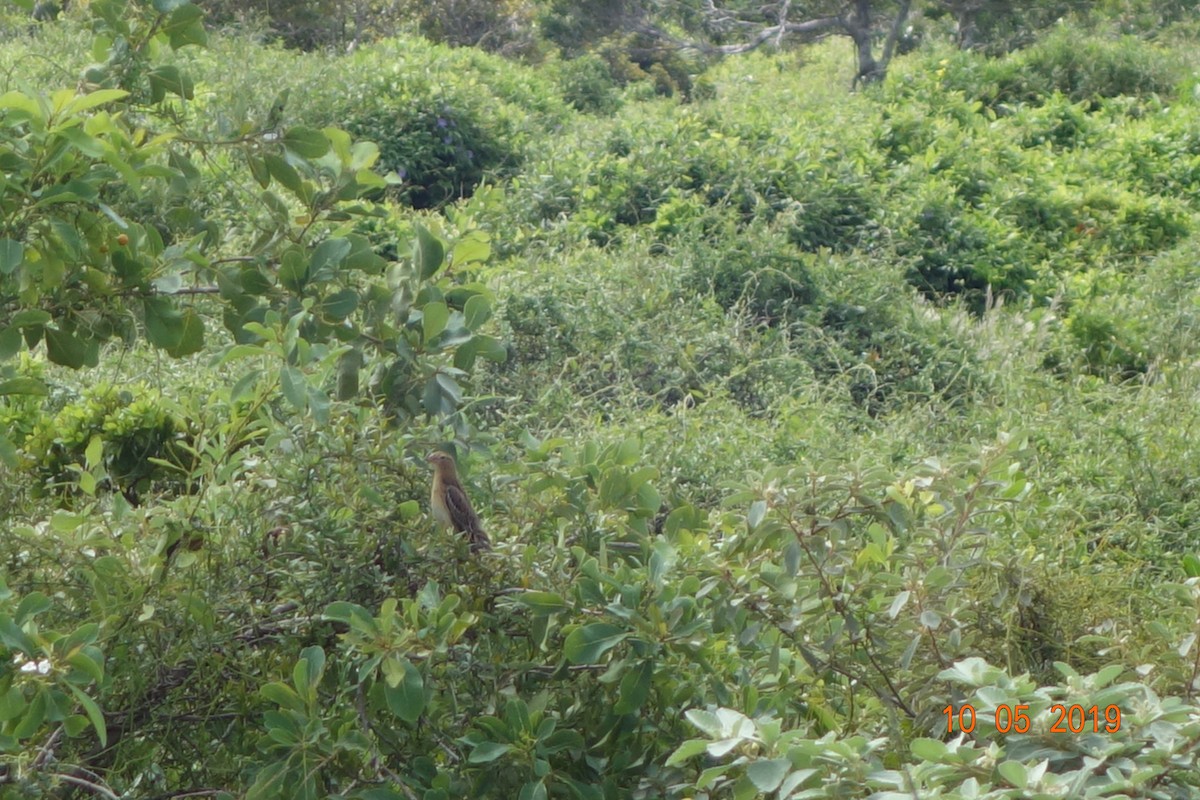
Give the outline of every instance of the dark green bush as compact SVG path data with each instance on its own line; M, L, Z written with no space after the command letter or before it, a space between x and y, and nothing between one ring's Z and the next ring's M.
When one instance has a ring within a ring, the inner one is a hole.
M944 407L955 407L974 398L984 381L977 354L965 344L947 317L912 302L911 290L890 273L869 275L869 261L829 259L817 277L823 293L816 322L821 332L820 337L802 331L793 338L793 346L810 364L818 377L844 387L853 403L873 417L889 414L935 396Z
M1152 43L1130 36L1114 39L1095 36L1081 37L1078 31L1064 28L1053 32L1016 57L1022 66L1024 77L1029 86L1045 97L1057 91L1076 102L1126 95L1143 96L1154 94L1170 95L1183 75L1179 61Z
M1023 148L1049 146L1056 149L1071 149L1086 144L1096 127L1083 104L1074 104L1059 95L1054 95L1039 108L1029 110L1020 115L1022 135L1019 142Z
M398 173L405 181L395 192L400 199L418 208L436 207L471 195L481 182L510 176L521 163L531 135L563 122L569 113L548 80L534 77L529 69L472 49L457 50L415 39L396 39L364 48L336 64L335 78L323 82L297 99L298 111L309 124L341 126L357 137L373 140L380 148L379 169Z
M1020 242L1013 238L1010 231L996 218L968 207L961 201L948 194L927 200L916 208L916 213L900 233L896 245L897 254L909 260L908 281L922 292L933 297L964 295L975 308L980 308L986 290L1024 294L1028 288L1027 282L1035 276L1034 265L1020 255Z
M1149 365L1149 358L1136 323L1104 312L1085 308L1074 312L1068 317L1067 330L1076 346L1080 349L1086 369L1093 374L1121 379L1130 379L1146 373Z
M376 142L380 149L380 167L401 177L405 182L396 193L400 199L416 208L432 208L470 196L488 173L500 174L515 167L520 155L471 108L454 105L453 99L441 96L440 92L417 89L412 95L390 97L383 101L392 107L365 110L344 119L345 128L355 136Z
M771 325L788 321L817 300L818 292L807 263L808 257L769 235L747 234L728 247L712 250L706 258L697 259L695 278L699 285L709 285L718 304L726 310L741 307L754 319Z
M622 105L617 84L614 80L608 63L598 55L587 54L560 64L556 74L557 80L564 98L572 107L587 113L607 114L615 111Z
M958 91L995 109L1022 103L1040 104L1059 92L1075 104L1126 95L1132 96L1171 95L1184 73L1180 60L1151 43L1129 36L1114 38L1085 34L1075 27L1064 26L1042 38L1029 48L994 60L975 53L940 54L942 58L939 75L944 90Z
M1151 195L1168 195L1196 207L1200 200L1200 132L1191 120L1192 111L1187 108L1173 107L1149 122L1140 121L1126 128L1121 136L1106 140L1104 149L1096 155L1104 164L1116 169L1137 188Z

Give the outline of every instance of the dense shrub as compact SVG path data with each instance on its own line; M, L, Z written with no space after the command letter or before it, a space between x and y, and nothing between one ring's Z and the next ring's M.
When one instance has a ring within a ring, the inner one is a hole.
M1059 92L1075 103L1122 96L1171 95L1184 74L1180 60L1151 43L1129 36L1112 39L1096 35L1082 35L1078 29L1065 26L1044 37L1027 49L993 60L971 53L943 54L940 75L943 88L958 91L995 109L1020 103L1039 103Z
M1035 272L1034 263L1022 253L1023 244L1011 229L993 215L973 209L947 192L934 189L931 197L915 206L915 213L897 235L896 253L910 262L908 281L927 295L936 297L964 295L978 308L987 289L1024 295Z
M27 400L0 398L0 421L7 417L10 433L20 433L14 443L23 451L25 465L36 475L39 488L52 494L69 495L85 466L104 469L112 486L133 500L151 488L176 492L187 487L180 479L195 456L188 445L188 424L161 393L141 383L120 388L105 382L87 388L78 398L53 400L53 407L35 406Z
M1182 76L1181 66L1177 59L1153 44L1128 35L1115 40L1096 37L1081 38L1077 32L1064 28L1047 36L1018 56L1026 79L1044 97L1058 91L1076 102L1125 95L1143 96L1153 94L1170 95Z
M697 247L693 278L699 286L709 285L717 303L726 310L737 309L743 311L756 321L774 324L796 319L805 307L811 306L819 297L809 266L812 257L799 252L778 236L764 229L747 232L724 247Z
M1130 321L1098 310L1083 308L1071 313L1067 321L1067 329L1082 355L1086 368L1094 374L1124 379L1129 379L1145 373L1148 367L1148 355L1142 342L1140 333Z
M590 113L606 114L614 112L620 107L621 101L618 91L618 84L614 79L609 64L600 56L593 54L587 54L561 63L557 67L556 78L564 98L570 105L579 110Z
M248 57L262 61L249 67L279 70L280 81L269 85L255 79L252 69L227 75L229 59L239 59L247 44L235 40L219 39L213 50L193 55L190 66L201 86L211 83L232 84L232 92L202 93L193 125L213 136L237 136L245 126L261 126L273 105L280 101L280 123L339 127L379 145L381 157L376 170L397 173L404 181L392 190L396 197L419 208L435 207L472 194L481 181L500 179L518 169L530 138L565 122L572 114L550 80L532 69L477 50L436 45L416 36L381 41L342 56L301 56L275 48L251 48Z

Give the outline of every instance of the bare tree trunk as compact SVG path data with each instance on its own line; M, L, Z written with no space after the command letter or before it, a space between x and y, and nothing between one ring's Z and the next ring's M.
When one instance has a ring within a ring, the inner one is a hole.
M879 64L874 57L871 38L871 0L856 0L854 12L846 20L846 30L855 47L857 62L857 71L852 83L855 88L861 83L875 82L881 79Z
M902 0L890 27L885 42L881 58L876 60L873 50L871 15L871 0L856 0L854 13L844 20L844 26L855 47L857 62L857 71L851 86L856 88L860 85L882 81L886 76L887 70L894 53L896 42L902 32L910 11L911 0Z

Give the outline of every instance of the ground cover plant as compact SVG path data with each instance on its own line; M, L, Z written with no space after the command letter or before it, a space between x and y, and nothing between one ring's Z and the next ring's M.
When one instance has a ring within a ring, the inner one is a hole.
M1200 498L1197 494L1200 284L1195 267L1200 108L1186 18L1174 4L1102 4L1041 34L1012 13L987 18L1005 45L967 52L945 26L952 3L914 4L919 31L881 80L849 92L857 68L842 41L707 62L636 51L634 33L570 44L510 30L528 61L428 41L455 18L446 4L412 17L409 33L370 41L363 21L351 52L295 52L230 23L216 32L187 0L90 0L37 23L7 10L0 76L0 797L305 798L1193 797L1200 740ZM448 449L494 546L480 554L429 518L429 451ZM571 23L561 4L507 4L506 25L538 17Z

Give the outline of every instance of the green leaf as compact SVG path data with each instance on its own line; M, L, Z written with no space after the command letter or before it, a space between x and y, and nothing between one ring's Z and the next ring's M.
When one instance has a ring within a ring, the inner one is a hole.
M283 791L288 779L289 769L289 761L281 760L267 764L258 771L254 781L247 791L244 800L274 800L287 794Z
M51 529L59 533L69 533L77 529L86 520L83 515L66 511L61 509L55 511L51 519L50 524Z
M284 708L296 711L303 711L305 707L298 693L284 683L276 681L267 683L260 687L259 693L263 698Z
M161 29L168 37L171 48L177 50L189 44L203 45L207 43L207 36L203 24L203 11L191 2L178 5L170 14L168 21Z
M389 709L401 719L410 724L415 724L420 717L425 707L425 698L423 676L409 660L398 656L404 671L403 679L394 688L385 682L384 693Z
M775 791L785 778L791 766L790 760L785 758L753 761L746 769L746 775L760 792L769 793Z
M444 330L449 319L449 311L445 303L437 301L425 305L422 309L422 328L424 341L428 343Z
M307 408L307 395L305 378L302 372L295 368L284 364L280 370L280 380L281 390L284 396L297 412L303 413Z
M183 322L182 315L171 299L163 297L148 297L143 300L144 316L147 339L155 346L168 351L179 346L183 333Z
M280 282L289 290L297 294L302 292L311 274L309 266L305 261L303 254L295 250L288 250L282 257L278 273Z
M652 661L646 660L623 676L619 688L619 698L614 708L616 714L627 714L636 712L645 704L651 688L654 672L654 665Z
M35 98L22 92L13 90L0 95L0 109L10 109L27 114L31 118L40 122L45 118L40 105Z
M1184 554L1182 561L1182 567L1188 578L1196 577L1200 577L1200 557L1194 554Z
M12 731L12 735L18 740L28 738L37 732L45 719L48 702L48 688L42 687L34 696L28 706L24 717Z
M0 381L0 395L19 395L46 396L49 392L48 387L39 379L28 377L19 377ZM15 332L17 329L9 329Z
M375 619L362 606L342 601L338 601L327 605L323 615L325 619L342 622L367 635L374 636L379 635L379 627Z
M98 434L94 434L91 438L85 450L85 463L88 469L93 469L100 464L103 456L103 438Z
M312 280L329 280L351 250L351 242L344 238L337 237L324 240L314 249L311 259L308 272Z
M514 597L514 601L528 608L538 615L548 615L566 610L570 607L559 593L540 591L526 591Z
M23 244L12 239L4 238L0 240L0 274L9 275L13 273L23 262L24 258L24 248Z
M696 756L703 754L707 750L708 740L694 739L683 742L666 760L666 767L677 766Z
M107 746L107 728L102 711L93 699L76 686L69 684L69 688L82 707L96 732L102 746Z
M370 242L366 237L356 234L349 234L344 238L351 243L351 249L342 262L342 269L357 270L370 274L379 274L387 266L387 261L376 253Z
M73 115L125 97L129 92L118 89L100 89L84 95L79 95L63 107L62 112L67 115Z
M20 458L16 447L12 440L4 434L0 434L0 462L10 469L16 469L20 464Z
M1028 783L1028 772L1026 767L1021 762L1009 760L1001 763L997 766L997 770L1006 781L1013 786L1019 789L1025 788Z
M494 337L482 335L477 335L471 340L478 354L490 361L497 363L503 363L507 358L508 354L507 349L504 344Z
M190 100L194 98L194 84L191 78L182 72L175 65L161 65L149 71L147 75L151 90L151 103L161 103L168 93Z
M284 146L303 158L315 159L324 156L330 149L329 139L320 131L307 127L297 126L289 129L283 135L282 142Z
M355 398L359 392L359 375L363 362L362 352L357 347L347 351L340 356L337 363L336 396L338 400L346 401Z
M94 342L85 342L72 334L56 328L45 328L45 337L47 348L47 356L51 362L74 369L78 369L84 366L95 366L98 362L98 344Z
M474 295L466 302L464 309L465 327L472 331L476 331L486 323L492 315L491 303L482 295Z
M419 274L422 280L427 280L433 277L442 265L445 258L445 248L443 243L423 226L417 225L416 230L417 240L414 252L414 260Z
M602 655L628 637L628 632L614 625L606 623L591 623L572 631L566 638L563 648L564 656L573 664L595 663Z
M448 407L451 412L460 405L463 399L462 390L454 379L449 375L439 372L433 377L439 388L440 394L444 397L446 401L442 406Z
M757 500L751 505L747 520L748 527L752 530L758 527L764 518L767 510L767 504L765 500Z
M351 316L358 306L359 296L355 290L347 288L330 295L323 300L321 307L325 315L336 321L341 321Z
M98 684L103 681L103 669L100 663L91 657L88 653L82 649L68 656L67 661L72 667L87 675L93 681Z
M17 650L28 655L32 655L36 646L30 637L14 623L13 619L0 614L0 641L8 648Z
M924 761L939 762L946 757L948 750L947 746L942 742L938 740L929 738L917 738L910 744L910 750L913 756L918 759Z
M452 250L451 261L455 267L485 261L490 257L491 251L488 235L481 231L472 231L456 244Z
M265 189L269 186L271 178L268 168L264 160L248 152L246 152L246 160L252 176L261 188Z
M0 331L0 361L8 360L12 358L20 352L22 339L21 330L15 326L11 326Z
M181 318L181 329L179 341L176 345L167 348L168 355L177 358L196 353L203 349L204 343L204 325L202 317L191 307L183 311Z
M280 156L273 154L265 154L264 161L269 173L276 181L303 200L303 182L298 172Z
M311 690L315 698L315 688L320 682L324 673L326 658L324 651L321 647L313 645L303 649L293 671L293 681L297 691L303 694L308 694Z
M533 781L526 782L522 787L518 796L518 800L547 800L548 795L545 785L544 778L535 782Z
M784 799L793 797L796 790L809 778L818 773L816 769L804 769L791 772L786 778L780 787L778 797Z
M19 716L24 710L26 706L23 693L17 686L10 685L6 691L0 697L0 722L6 722Z
M320 425L327 424L332 406L332 401L329 395L325 390L318 386L308 385L308 401L309 407L314 419Z
M54 319L51 314L45 311L38 309L24 309L14 314L9 322L11 326L17 328L46 325Z
M513 748L511 745L487 741L476 744L469 757L468 762L473 764L488 763L493 761L502 756Z
M14 624L21 625L29 618L43 613L51 608L51 600L41 592L34 591L22 598L13 617Z

